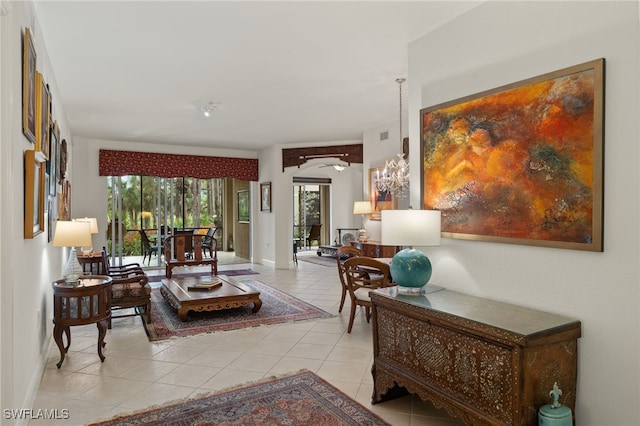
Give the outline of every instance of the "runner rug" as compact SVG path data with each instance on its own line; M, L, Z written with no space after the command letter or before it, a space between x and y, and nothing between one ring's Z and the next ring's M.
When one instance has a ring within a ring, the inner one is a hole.
M159 425L257 425L261 426L272 425L321 425L325 426L340 425L390 425L379 417L310 371L302 371L280 378L273 378L260 382L221 392L182 401L170 403L164 406L146 410L90 424L90 426Z
M221 275L231 276L250 275L260 274L250 269L234 269L232 270L219 270L217 274ZM172 277L186 277L205 276L209 276L211 275L210 271L205 271L203 272L177 273L173 272ZM163 275L149 275L149 282L159 282L167 276Z
M238 308L209 312L188 312L188 321L181 321L177 315L177 311L168 304L160 293L159 288L153 288L151 295L151 324L145 326L150 341L221 331L232 330L263 325L282 323L301 320L330 317L331 314L314 306L259 281L247 279L240 282L254 288L260 292L262 307L257 313L252 313L253 304Z

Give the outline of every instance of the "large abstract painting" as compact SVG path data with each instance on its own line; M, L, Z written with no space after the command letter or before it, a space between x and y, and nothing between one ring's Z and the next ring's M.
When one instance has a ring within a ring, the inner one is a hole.
M422 195L424 208L441 210L443 236L447 237L594 251L602 251L604 58L421 110L422 148Z

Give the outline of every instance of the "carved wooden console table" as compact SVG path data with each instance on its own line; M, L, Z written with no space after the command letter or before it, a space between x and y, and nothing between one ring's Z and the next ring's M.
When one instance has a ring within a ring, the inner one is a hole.
M563 392L560 402L572 409L575 417L577 362L577 340L581 334L580 321L558 315L441 289L422 296L398 295L396 286L372 292L373 312L374 362L372 369L374 384L372 403L378 403L410 392L472 425L537 425L537 412L540 406L550 403L549 392L556 381Z

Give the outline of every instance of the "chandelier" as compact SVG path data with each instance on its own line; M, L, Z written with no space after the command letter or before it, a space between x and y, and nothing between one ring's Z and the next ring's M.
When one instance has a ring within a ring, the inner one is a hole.
M398 153L397 157L386 161L382 174L378 173L375 181L376 189L381 193L392 193L399 197L404 197L409 188L409 164L403 153ZM401 148L403 143L402 130L402 84L407 80L404 78L398 78L395 80L399 85L399 128L400 142Z

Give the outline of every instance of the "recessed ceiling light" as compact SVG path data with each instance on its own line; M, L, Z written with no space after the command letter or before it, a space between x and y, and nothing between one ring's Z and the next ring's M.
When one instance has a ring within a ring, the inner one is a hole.
M213 111L219 107L219 104L216 104L212 102L208 102L200 107L200 111L202 112L205 117L210 117Z

